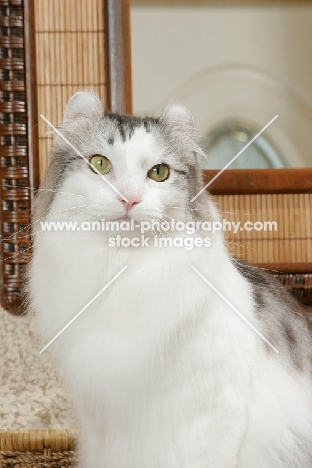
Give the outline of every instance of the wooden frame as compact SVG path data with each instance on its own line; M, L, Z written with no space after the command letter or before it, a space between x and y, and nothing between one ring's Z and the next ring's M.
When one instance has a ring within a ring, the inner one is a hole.
M213 182L209 188L210 192L215 195L236 194L259 194L270 193L274 194L281 193L312 193L312 168L298 168L288 169L254 169L226 170ZM204 170L204 179L206 184L221 171L213 170Z
M177 6L181 6L185 7L189 6L193 7L208 6L223 7L227 6L231 6L258 7L263 7L286 6L296 5L300 4L303 5L312 3L312 0L132 0L132 5L139 6L171 6L169 7Z

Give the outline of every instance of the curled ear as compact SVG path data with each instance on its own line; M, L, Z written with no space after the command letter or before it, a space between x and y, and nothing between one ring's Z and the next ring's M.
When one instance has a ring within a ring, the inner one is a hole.
M103 112L103 107L99 97L95 94L88 92L76 92L69 100L66 107L64 117L64 121L69 121L74 120L80 117L90 118L93 117L100 117Z
M188 109L183 106L179 104L171 104L166 106L160 118L164 123L171 124L180 126L190 130L194 130L194 120L192 115Z

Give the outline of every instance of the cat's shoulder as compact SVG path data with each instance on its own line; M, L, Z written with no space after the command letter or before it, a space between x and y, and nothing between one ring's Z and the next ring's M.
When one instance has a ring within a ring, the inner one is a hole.
M312 354L312 312L295 298L277 278L267 271L263 269L249 265L239 260L233 259L236 268L241 275L248 281L251 286L255 305L255 315L264 325L270 337L275 343L284 342L293 355L298 348L302 348L303 344L307 345Z

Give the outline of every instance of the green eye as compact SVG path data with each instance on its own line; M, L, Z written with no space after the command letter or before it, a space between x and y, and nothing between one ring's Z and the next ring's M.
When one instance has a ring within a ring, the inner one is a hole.
M92 155L90 162L91 166L95 168L99 173L103 175L109 173L111 168L111 162L104 156L98 155L94 155L93 157Z
M165 164L160 164L153 167L153 168L148 171L148 177L157 182L162 182L166 180L169 176L169 167Z

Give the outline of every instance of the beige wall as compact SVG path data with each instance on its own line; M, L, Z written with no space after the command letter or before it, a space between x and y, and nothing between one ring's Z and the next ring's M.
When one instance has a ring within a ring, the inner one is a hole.
M312 165L312 6L266 7L153 6L154 1L147 1L142 6L133 0L131 13L132 31L133 89L134 112L159 114L167 101L179 101L188 106L193 113L200 132L205 133L217 123L229 117L237 116L249 120L261 128L278 113L278 118L266 132L292 165L297 166Z

